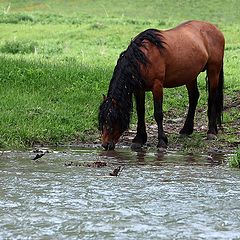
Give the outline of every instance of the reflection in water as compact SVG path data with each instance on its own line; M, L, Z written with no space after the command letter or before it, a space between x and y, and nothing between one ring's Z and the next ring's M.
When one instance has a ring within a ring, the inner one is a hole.
M220 165L225 163L226 158L224 154L216 153L210 153L207 155L195 155L191 153L181 154L177 152L169 152L163 151L149 152L145 149L140 149L137 151L122 150L118 151L102 151L98 154L100 156L117 160L117 163L121 164L136 164L145 165L143 164L152 165L156 165L158 166L167 163L185 164L190 165L204 165L215 166Z
M50 152L37 161L32 161L33 153L11 152L4 152L0 157L0 239L7 239L137 239L240 239L240 204L238 200L240 193L240 175L239 171L229 169L224 163L227 157L220 154L196 155L190 154L182 155L176 152L160 152L146 150L138 151L120 150L104 152L96 149L70 149L62 151ZM109 166L101 168L87 168L80 165L65 166L66 161L80 162L95 161L97 160L106 161ZM125 166L119 177L108 176L110 171L118 166Z

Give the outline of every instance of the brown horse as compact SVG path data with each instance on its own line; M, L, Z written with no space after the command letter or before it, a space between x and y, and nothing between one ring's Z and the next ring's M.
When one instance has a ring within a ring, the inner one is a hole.
M132 95L135 94L137 115L138 115L137 132L132 145L134 147L140 147L147 142L147 136L144 117L145 113L145 91L151 91L154 99L154 116L158 126L158 147L162 147L166 148L168 141L163 129L163 112L162 108L163 98L163 88L171 88L186 85L189 97L189 107L185 123L179 134L189 135L193 132L195 111L199 97L199 93L197 85L197 77L200 72L207 71L208 85L208 138L211 139L215 137L217 133L217 123L221 125L223 106L223 61L225 40L223 35L217 27L209 23L200 21L189 21L169 30L161 31L154 29L149 29L136 36L125 51L121 53L114 71L109 88L108 93L100 107L99 112L99 126L102 133L102 146L106 149L114 149L115 145L124 131L128 129L132 110Z

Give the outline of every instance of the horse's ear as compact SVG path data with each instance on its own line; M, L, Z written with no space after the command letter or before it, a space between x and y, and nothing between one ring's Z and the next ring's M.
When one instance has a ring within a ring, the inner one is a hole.
M103 94L103 101L105 101L107 97Z

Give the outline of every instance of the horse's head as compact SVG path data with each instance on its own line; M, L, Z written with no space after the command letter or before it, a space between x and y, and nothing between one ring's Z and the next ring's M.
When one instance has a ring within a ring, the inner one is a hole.
M107 125L104 125L102 131L102 147L106 150L114 150L115 146L119 139L122 134L119 130L117 126L117 125L111 129L109 129Z
M126 114L126 110L125 112L122 107L118 104L114 98L108 97L104 97L104 100L99 109L99 129L101 130L102 134L102 145L105 150L113 150L120 137L123 133L128 127L129 121L129 115L131 114Z

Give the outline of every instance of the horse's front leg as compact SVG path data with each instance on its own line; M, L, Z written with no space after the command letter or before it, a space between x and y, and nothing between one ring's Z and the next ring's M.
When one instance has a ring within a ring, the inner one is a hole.
M145 91L139 91L135 93L136 107L138 120L137 125L137 133L134 139L133 139L131 147L134 148L140 148L145 144L147 140L147 136L145 122Z
M152 90L154 101L154 116L158 126L158 143L157 147L160 148L167 148L168 141L163 129L163 111L162 107L163 101L163 87L161 82L159 81L157 81L154 85L153 89Z

